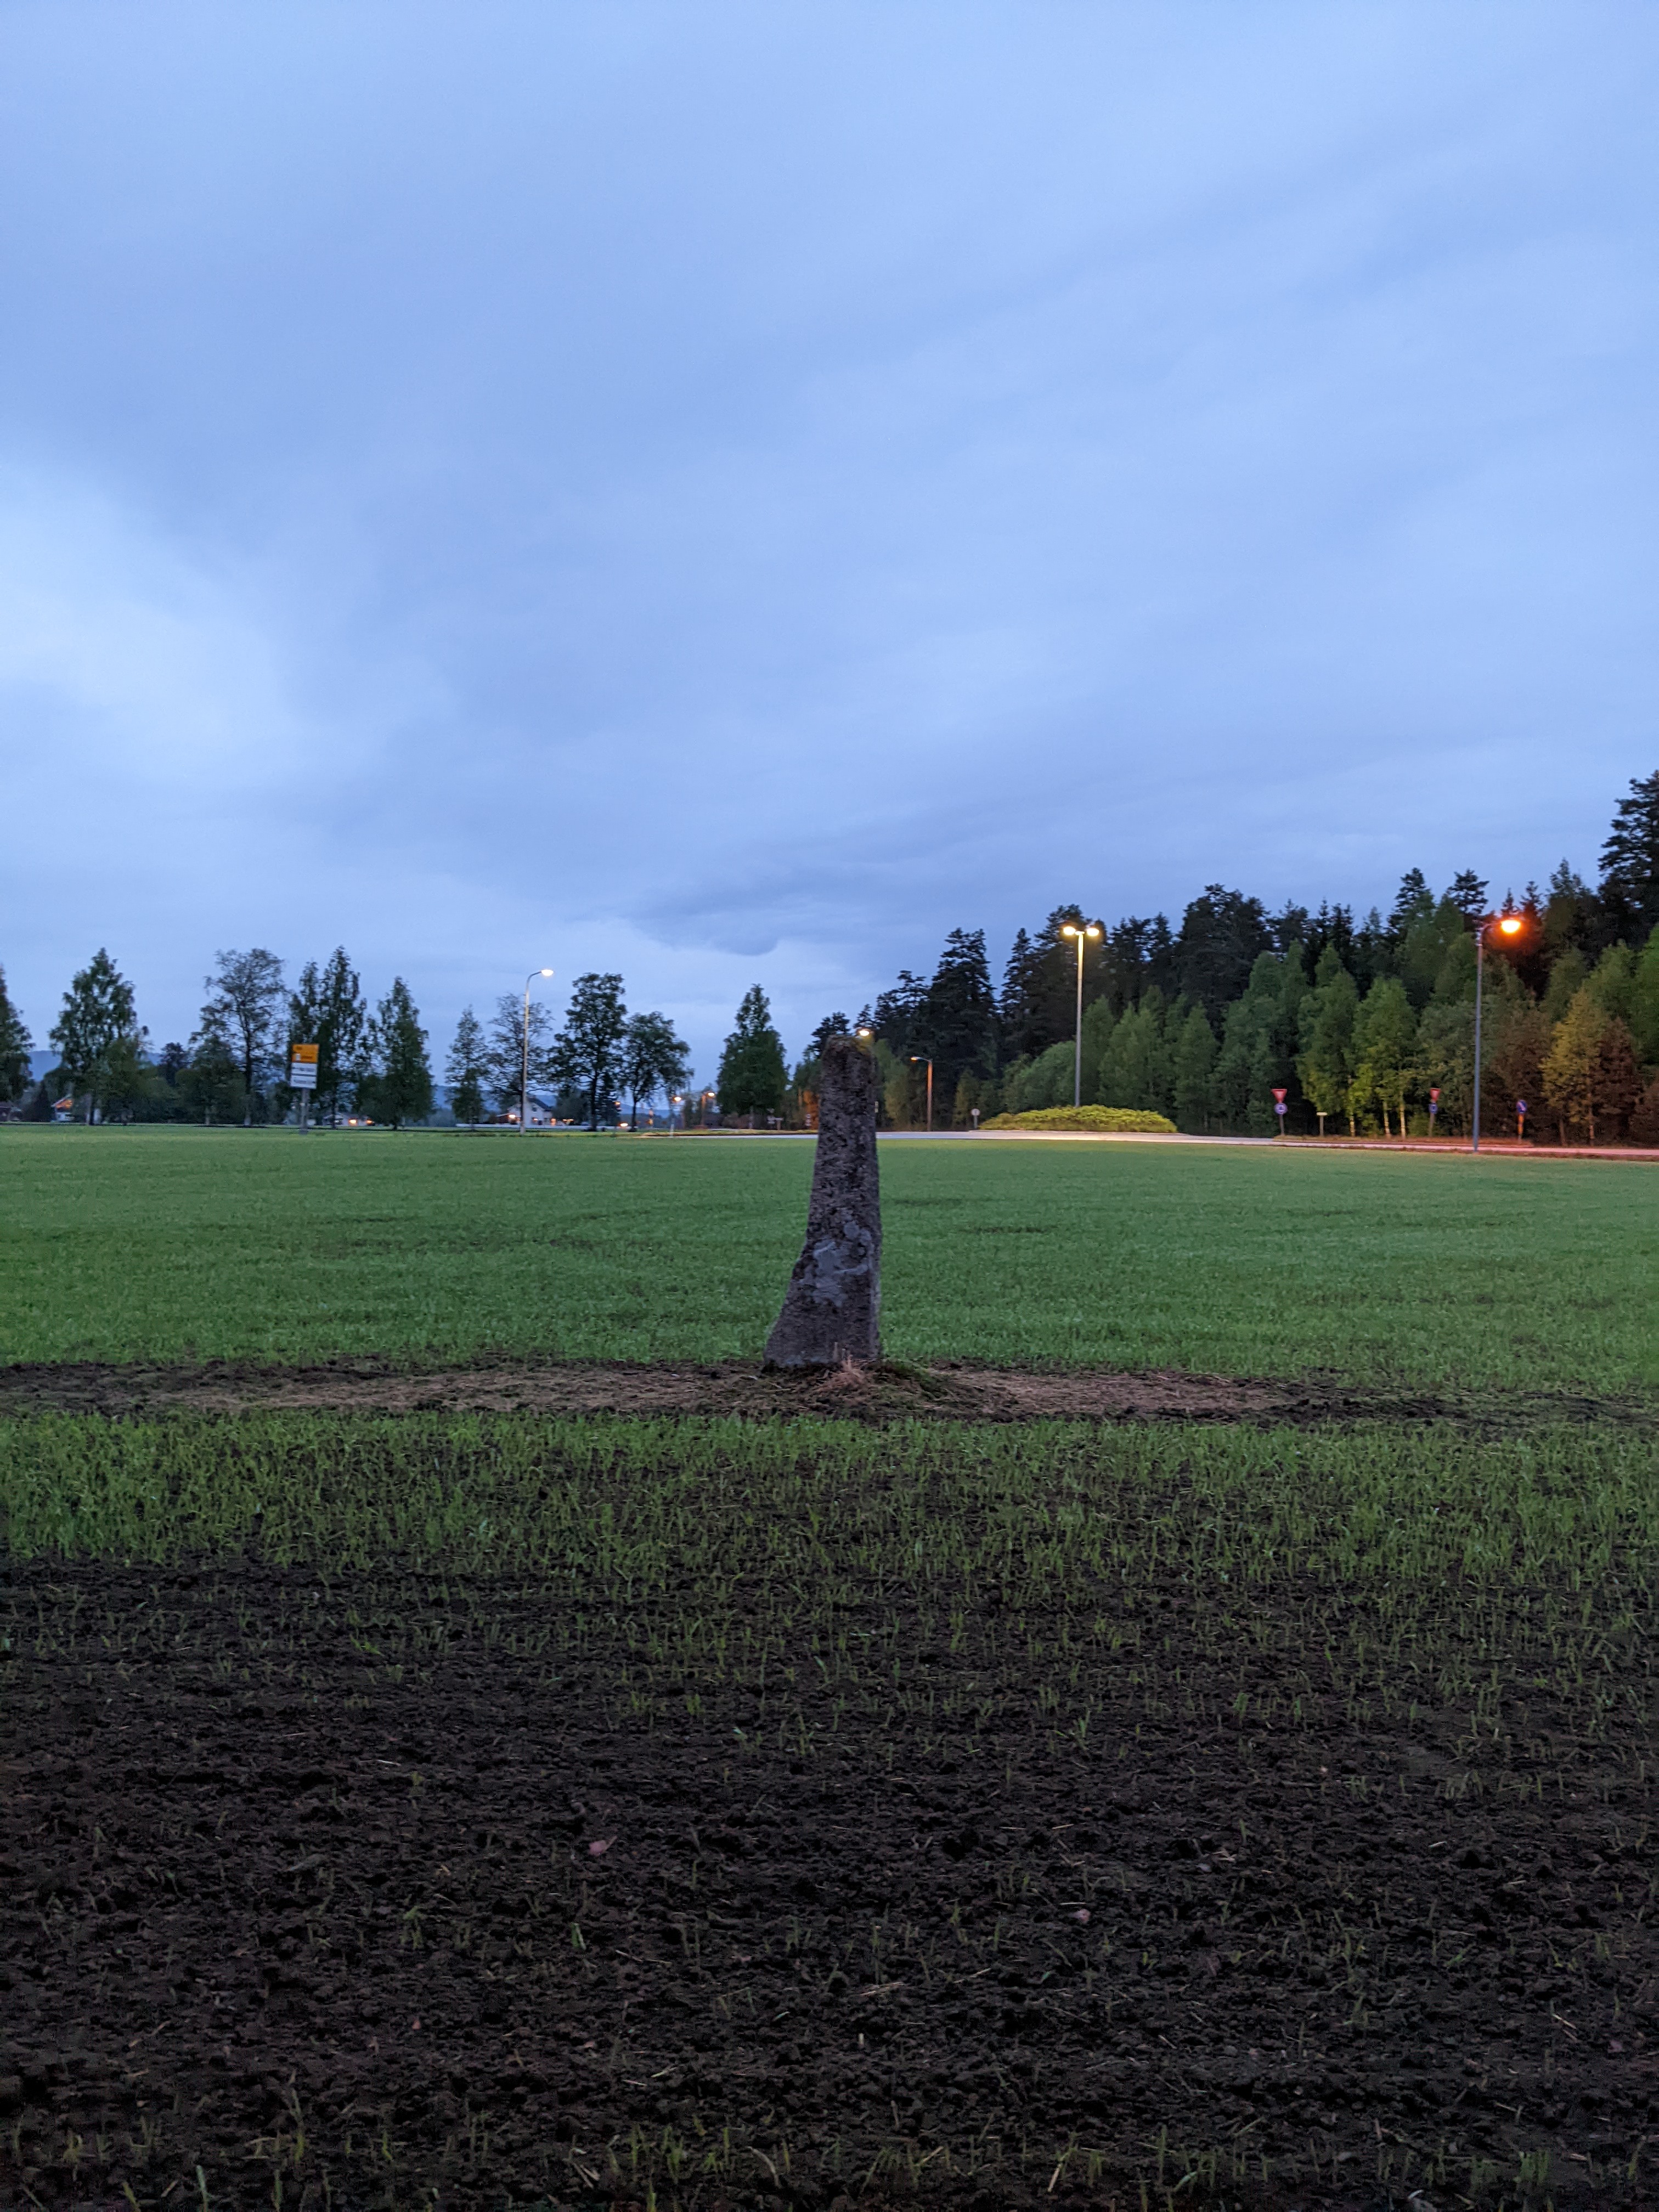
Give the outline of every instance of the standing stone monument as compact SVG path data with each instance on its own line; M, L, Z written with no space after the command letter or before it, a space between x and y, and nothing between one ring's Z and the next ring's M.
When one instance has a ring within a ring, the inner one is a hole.
M788 1369L873 1362L879 1358L878 1322L881 1230L876 1134L878 1077L874 1060L849 1036L828 1038L822 1053L817 1149L805 1242L781 1312L765 1346L766 1364Z

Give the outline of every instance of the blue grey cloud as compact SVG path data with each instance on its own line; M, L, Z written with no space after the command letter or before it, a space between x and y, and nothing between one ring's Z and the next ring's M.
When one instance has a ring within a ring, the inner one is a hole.
M437 1032L534 965L622 967L635 999L678 1012L705 1069L741 989L765 980L793 1043L830 1004L854 1004L963 922L1006 937L1066 896L1111 914L1175 908L1215 877L1280 896L1384 898L1406 866L1519 881L1569 854L1587 867L1625 781L1655 765L1656 22L1635 7L120 7L70 3L0 13L0 846L12 895L0 955L39 1034L72 966L107 941L158 1035L186 1032L213 948L260 940L299 958L344 939L374 986L404 972Z

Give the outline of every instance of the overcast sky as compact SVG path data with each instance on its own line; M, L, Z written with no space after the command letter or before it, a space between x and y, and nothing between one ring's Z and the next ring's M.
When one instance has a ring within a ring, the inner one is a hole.
M1587 873L1628 780L1657 767L1659 13L1648 7L1387 4L40 4L0 6L0 960L40 1042L72 969L103 943L133 980L155 1041L189 1035L214 950L264 943L295 963L344 942L373 994L405 975L441 1052L464 1000L484 1007L532 967L621 969L631 1002L674 1014L707 1077L742 990L765 984L793 1054L814 1020L932 961L948 927L984 925L999 965L1013 930L1071 897L1107 917L1179 908L1212 878L1281 900L1387 902L1404 868L1478 869L1499 893L1570 856Z

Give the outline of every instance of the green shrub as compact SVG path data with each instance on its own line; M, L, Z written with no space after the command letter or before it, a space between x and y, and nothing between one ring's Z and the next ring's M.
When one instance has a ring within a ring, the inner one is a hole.
M1175 1123L1157 1112L1085 1104L1080 1107L1058 1106L994 1116L981 1126L987 1130L1073 1131L1096 1133L1176 1133Z

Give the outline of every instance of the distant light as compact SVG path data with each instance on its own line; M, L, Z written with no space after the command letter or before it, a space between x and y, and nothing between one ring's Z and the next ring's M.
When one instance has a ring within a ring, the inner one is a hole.
M1520 932L1522 927L1522 921L1520 916L1510 915L1501 917L1498 925L1500 933L1509 936L1513 936Z

